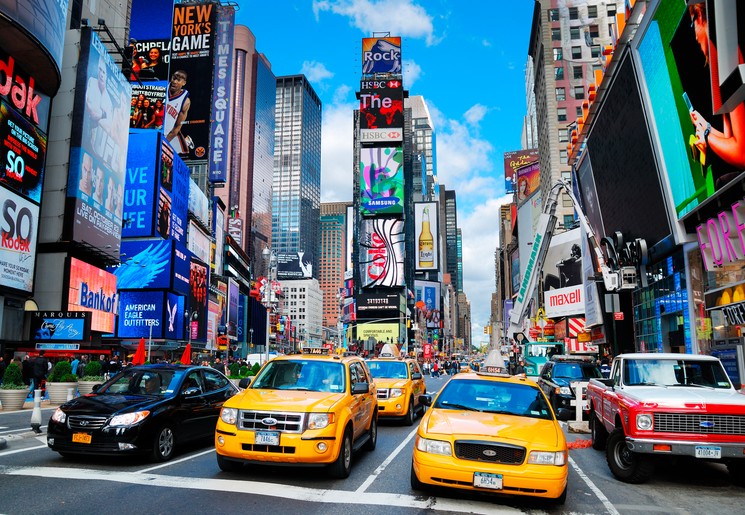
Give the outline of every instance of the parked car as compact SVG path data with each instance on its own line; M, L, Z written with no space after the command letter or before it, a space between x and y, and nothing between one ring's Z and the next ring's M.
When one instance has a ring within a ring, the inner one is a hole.
M587 418L587 412L585 412L587 387L590 379L598 379L602 377L600 369L593 358L588 356L566 355L556 355L543 365L539 376L536 381L548 398L555 412L560 408L576 410L578 397L583 413L582 418ZM575 391L574 383L579 383L579 392Z
M47 432L48 447L64 456L75 454L96 455L150 454L155 461L166 461L172 457L177 446L188 441L210 438L213 434L223 403L239 391L223 374L209 367L178 365L143 365L125 369L91 393L71 400L56 409L49 422Z

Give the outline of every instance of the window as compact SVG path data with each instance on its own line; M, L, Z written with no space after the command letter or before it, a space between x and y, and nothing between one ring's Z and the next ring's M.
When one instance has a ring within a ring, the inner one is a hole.
M579 19L579 15L578 8L576 7L570 7L569 10L569 19L572 20L577 20Z
M563 59L563 51L561 47L557 48L553 48L553 51L554 61L559 61Z
M576 117L578 118L582 116L583 116L583 110L581 106L576 106Z
M599 36L599 29L597 24L592 24L594 25L590 25L589 32L590 30L590 37L593 38L598 38Z
M568 151L566 150L561 150L559 151L560 155L560 163L563 164L567 164L568 162Z
M573 208L574 206L573 202L569 196L565 194L562 194L562 206L566 208ZM567 227L571 226L571 222L569 226L566 225L566 218L565 220L565 227ZM572 224L573 222L573 216L572 218Z
M562 107L561 107L557 109L557 121L561 122L567 120L567 112L566 108Z
M576 27L574 28L570 28L570 39L573 40L577 40L581 39L580 30L580 29Z
M583 76L583 71L582 66L577 66L573 67L573 78L576 79L581 79Z
M599 57L601 54L601 49L600 45L592 45L591 48L591 55L594 59L595 58Z
M597 18L598 14L597 7L596 5L589 5L588 8L588 17L591 18Z
M584 87L582 86L577 86L575 87L574 88L574 95L575 99L584 99Z
M569 171L562 171L561 173L561 177L563 181L568 182L566 183L571 184L571 172Z
M559 87L555 89L556 96L556 100L559 101L565 101L566 99L566 95L565 88L563 87Z
M560 143L565 143L569 141L568 136L568 129L566 128L559 128L558 131L558 139Z
M564 78L564 68L562 67L556 67L555 70L555 79L558 80L563 80Z
M581 46L574 46L571 48L572 54L572 58L575 59L580 59L582 56L582 51Z
M615 16L616 14L616 5L614 4L609 4L607 7L607 12L608 16Z
M561 29L559 28L552 28L551 31L551 35L552 35L551 39L554 41L561 41Z
M565 229L567 227L571 227L574 223L574 219L573 215L564 215L563 217Z
M549 21L559 21L559 10L557 9L549 9L548 11Z

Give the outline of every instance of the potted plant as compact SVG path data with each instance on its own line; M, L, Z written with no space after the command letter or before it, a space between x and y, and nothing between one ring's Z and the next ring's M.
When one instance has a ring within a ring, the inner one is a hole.
M67 400L68 394L68 390L73 389L73 395L77 385L78 377L71 372L71 364L66 361L61 361L56 364L47 378L46 385L48 396L51 404L64 404Z
M11 362L7 367L2 378L2 385L0 385L0 401L3 410L17 410L22 408L28 394L28 386L24 385L21 367L15 362Z
M237 387L241 378L240 373L240 364L234 361L228 368L229 373L228 378Z
M85 365L83 377L78 380L78 391L81 396L92 392L95 385L101 384L106 380L101 372L102 368L100 362L93 360Z

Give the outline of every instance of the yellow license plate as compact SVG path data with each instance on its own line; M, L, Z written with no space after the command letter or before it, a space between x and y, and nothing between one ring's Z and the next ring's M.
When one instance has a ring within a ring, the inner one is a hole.
M72 436L72 442L77 443L90 444L92 439L92 435L85 433L74 433Z

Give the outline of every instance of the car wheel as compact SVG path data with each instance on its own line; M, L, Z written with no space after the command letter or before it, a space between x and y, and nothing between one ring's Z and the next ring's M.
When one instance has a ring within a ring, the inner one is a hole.
M172 458L175 448L175 435L172 427L168 425L163 425L157 432L153 444L152 456L155 461L162 462L167 461Z
M727 464L728 471L730 476L730 479L733 484L738 486L745 487L745 464L741 458L738 462L731 462Z
M342 440L338 458L329 468L330 475L335 478L342 479L347 478L350 474L351 470L352 452L352 440L351 429L347 428L345 432Z
M608 435L607 430L594 411L590 417L590 426L591 434L592 448L596 450L603 450L606 446Z
M653 463L648 456L631 451L628 446L625 439L625 434L621 428L616 428L609 434L607 443L606 452L607 462L611 471L616 478L624 482L634 484L642 483L648 480L653 471Z
M415 419L414 406L414 399L410 398L406 415L405 414L404 421L405 425L409 426L413 425Z
M410 476L411 489L419 491L425 491L427 488L427 486L419 480L416 474L414 467L412 462Z
M216 454L217 462L218 466L222 471L229 472L237 472L241 471L243 467L243 463L231 460L228 459L219 454Z
M369 451L374 451L376 447L378 431L377 422L377 413L374 413L371 421L370 428L368 434L369 437L367 441L364 446L364 450Z

